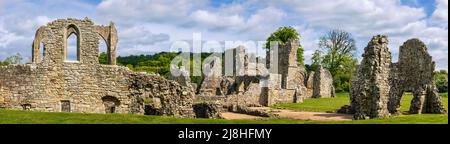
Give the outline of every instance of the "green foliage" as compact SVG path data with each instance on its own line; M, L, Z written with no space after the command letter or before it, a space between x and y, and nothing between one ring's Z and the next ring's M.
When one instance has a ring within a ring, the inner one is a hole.
M5 61L0 61L0 66L4 66L9 65L9 63Z
M16 55L10 56L8 57L3 61L0 60L0 66L5 66L11 64L21 64L23 59L23 58L20 53L16 53Z
M448 72L445 70L440 70L442 71L438 71L434 73L434 81L440 93L448 92Z
M306 68L310 71L315 71L320 64L325 68L329 70L333 77L336 92L348 92L351 85L350 81L356 68L358 62L357 58L353 54L356 48L355 42L350 33L340 30L331 30L325 35L320 38L319 47L313 54L312 59L312 64Z
M163 77L168 78L168 77L170 73L170 65L173 59L181 53L171 52L162 52L152 55L141 55L137 56L133 55L121 57L117 57L119 58L117 60L119 65L121 65L125 66L134 71L137 71L151 73L155 73L159 74ZM192 76L191 74L191 82L195 83L199 86L200 85L202 80L203 80L203 76ZM202 53L200 54L201 58L201 62L213 53ZM191 53L190 52L191 58L189 61L189 66L193 66L193 54ZM190 68L190 72L192 75L194 68ZM201 69L201 66L197 68Z
M355 59L353 55L356 49L355 42L350 33L340 30L331 30L325 35L320 38L319 49L315 51L312 58L313 64L321 65L329 70L334 77L339 71L345 70L346 67L355 67L353 66L349 66L345 64L353 64L349 63Z
M17 53L17 54L6 58L3 63L4 64L20 64L22 62L23 58L20 53Z
M297 58L298 64L303 65L304 65L304 57L303 52L304 54L304 49L300 47L301 48L297 49Z
M273 33L267 38L265 46L265 49L270 50L270 42L276 41L282 44L283 44L291 40L299 40L300 37L298 33L293 27L289 26L285 27L282 27L278 28L278 30ZM298 64L304 65L304 60L303 51L304 51L302 47L299 47L297 53Z
M102 52L99 56L99 63L102 64L106 64L107 62L107 56L106 52Z

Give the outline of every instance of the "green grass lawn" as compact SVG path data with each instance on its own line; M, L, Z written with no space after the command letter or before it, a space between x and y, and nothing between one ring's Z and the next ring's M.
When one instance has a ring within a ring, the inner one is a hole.
M272 107L276 108L296 110L305 111L315 111L319 112L334 111L340 108L340 106L349 104L349 97L348 93L337 93L335 98L306 99L303 103L298 103L278 104ZM384 124L388 123L403 124L417 123L424 124L434 123L436 124L441 123L448 124L448 114L422 114L420 115L403 115L389 118L375 119L354 121L344 122L336 122L339 123L350 123L373 124ZM405 112L409 111L410 104L413 97L411 93L405 93L401 101L401 111ZM441 97L445 107L448 112L448 98L447 93L441 93ZM331 123L336 123L335 121Z
M306 99L303 103L294 103L278 104L273 106L273 108L286 109L305 111L314 111L319 112L334 111L344 105L349 105L349 94L347 93L337 93L335 98ZM413 97L411 93L405 93L401 101L401 111L408 111ZM447 93L444 93L440 94L444 104L445 107L448 111L448 97L446 97Z
M212 119L179 118L163 116L135 115L131 114L95 114L73 113L60 113L56 112L52 113L46 112L16 111L12 110L0 110L0 124L320 124L324 123L339 124L429 124L440 124L438 123L448 124L448 115L433 114L411 115L404 115L388 118L352 121L334 122L306 121L287 119L275 118L271 118L260 120L234 120ZM280 104L273 107L309 111L333 111L343 105L348 104L349 99L347 93L338 93L336 98L308 99L300 104ZM411 94L406 94L402 100L402 111L407 111L409 107L412 98ZM446 108L448 110L448 97L442 97Z
M304 102L302 103L293 103L279 104L272 106L273 108L286 109L296 110L307 111L326 112L327 111L334 111L344 105L348 105L349 103L349 98L348 93L337 93L335 98L326 98L312 99L314 98L304 100Z

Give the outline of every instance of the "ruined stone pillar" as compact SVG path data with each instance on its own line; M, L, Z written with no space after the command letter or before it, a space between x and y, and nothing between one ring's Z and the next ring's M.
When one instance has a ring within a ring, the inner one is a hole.
M368 45L365 49L365 53L363 55L363 59L357 69L356 75L356 79L352 80L351 95L351 103L353 109L355 110L354 119L362 119L382 117L386 117L390 115L388 110L387 105L389 98L389 92L390 88L389 83L389 78L391 62L391 54L388 47L387 48L388 43L387 36L379 35L372 38Z
M325 69L321 66L319 66L319 67L314 74L313 79L313 98L326 98L335 97L335 95L333 83L333 78L330 72L326 69Z
M113 22L111 22L109 27L110 29L110 36L109 45L109 49L108 54L109 52L108 59L108 64L112 65L116 65L116 53L118 42L118 35L117 30Z
M297 41L290 41L283 45L279 45L279 56L278 54L279 60L279 66L278 64L279 74L281 74L282 75L281 86L283 89L290 89L295 90L298 85L300 85L300 80L299 82L300 74L298 70L297 54L297 50L300 46L299 41L295 40Z

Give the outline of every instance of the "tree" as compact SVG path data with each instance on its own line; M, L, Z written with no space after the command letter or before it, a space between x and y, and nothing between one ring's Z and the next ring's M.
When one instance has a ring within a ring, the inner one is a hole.
M445 70L441 70L434 73L434 81L440 93L448 92L448 72Z
M354 58L353 54L356 48L355 44L355 40L352 38L351 34L342 30L330 30L327 34L320 38L319 49L314 52L313 57L313 64L320 64L324 67L328 69L333 76L335 76L339 70L343 70L345 66L345 61L351 61L356 58Z
M102 64L106 64L107 62L107 56L106 52L102 52L99 56L99 63Z
M6 58L4 62L8 63L9 64L20 64L23 59L23 58L20 53L15 54L17 55L11 56Z
M288 27L281 27L276 31L269 36L266 41L265 48L266 50L270 50L270 42L272 41L276 41L280 43L281 44L283 44L291 40L299 40L299 35L297 31L292 27L290 26L286 26ZM303 48L300 46L297 51L297 56L298 62L299 64L304 65Z
M4 66L9 65L9 63L5 61L0 61L0 66Z

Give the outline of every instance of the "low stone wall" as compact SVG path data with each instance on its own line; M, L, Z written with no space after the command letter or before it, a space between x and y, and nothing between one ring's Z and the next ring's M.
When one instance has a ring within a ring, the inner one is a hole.
M221 114L222 110L222 106L220 103L214 102L204 102L200 103L197 103L193 105L194 113L195 111L196 118L205 118L220 119L222 118Z

